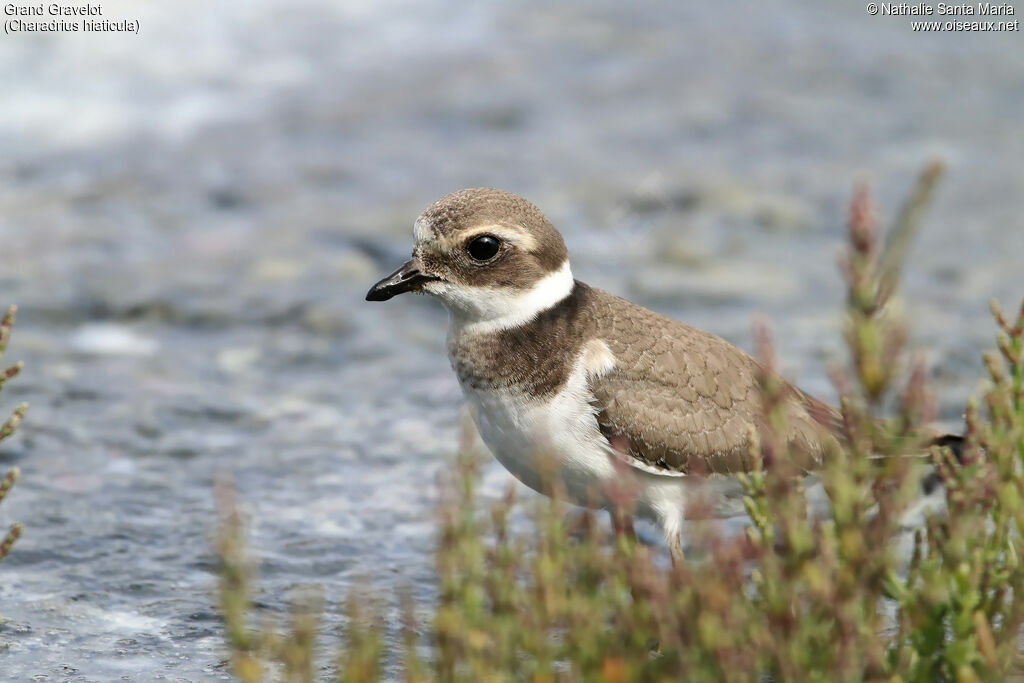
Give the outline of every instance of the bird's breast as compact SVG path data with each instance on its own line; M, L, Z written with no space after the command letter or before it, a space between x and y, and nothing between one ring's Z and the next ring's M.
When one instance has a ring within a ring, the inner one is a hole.
M563 485L571 502L583 505L601 503L603 483L616 474L608 441L600 434L584 370L573 370L558 389L544 393L535 393L530 385L496 385L480 381L480 372L464 373L453 359L462 389L472 407L475 421L483 441L506 469L527 486L542 492L550 491L555 478Z

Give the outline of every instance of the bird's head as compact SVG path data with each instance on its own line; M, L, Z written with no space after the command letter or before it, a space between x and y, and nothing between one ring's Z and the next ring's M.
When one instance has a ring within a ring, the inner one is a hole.
M419 216L414 224L415 244L411 259L372 287L366 295L367 301L385 301L398 294L410 291L428 293L440 299L456 318L469 324L481 324L499 328L521 324L567 297L574 285L565 244L561 236L536 206L515 194L489 188L459 190L438 200Z

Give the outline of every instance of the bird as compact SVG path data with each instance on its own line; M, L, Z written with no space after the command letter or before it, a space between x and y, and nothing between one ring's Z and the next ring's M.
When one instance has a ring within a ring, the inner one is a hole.
M564 238L536 205L518 195L493 188L469 188L450 193L430 205L414 222L412 258L370 288L365 300L380 302L406 292L426 293L441 301L450 313L447 353L484 444L511 474L536 492L551 493L546 477L554 472L568 501L586 507L609 508L625 482L634 494L634 514L660 525L673 561L683 561L682 529L688 516L732 517L745 514L744 489L736 476L755 467L750 441L764 421L760 378L763 368L754 357L723 338L574 279ZM843 444L841 411L780 378L784 385L787 450L794 466L811 474L829 453Z

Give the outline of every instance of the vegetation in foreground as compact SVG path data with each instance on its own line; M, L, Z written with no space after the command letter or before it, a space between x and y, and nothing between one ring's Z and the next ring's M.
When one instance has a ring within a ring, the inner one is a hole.
M6 313L0 321L0 361L6 350L15 318L16 306L10 306ZM24 402L15 409L14 413L0 425L0 441L7 439L14 431L23 418L28 406ZM21 523L14 523L0 540L0 561L5 558L24 529ZM19 475L19 469L15 467L7 471L5 475L0 479L0 502L2 502L13 486ZM19 374L23 364L19 362L14 365L0 371L0 393L7 381Z
M990 382L981 407L973 401L966 408L966 441L959 461L946 449L933 448L929 458L871 456L912 452L934 410L923 367L905 359L906 330L890 302L908 243L941 169L933 164L926 171L882 245L866 190L858 189L850 211L850 246L843 266L849 292L846 333L850 367L835 373L850 448L833 454L821 475L831 503L830 519L808 518L798 473L788 467L779 404L784 397L774 371L770 339L764 329L758 332L767 428L751 441L760 465L746 480L751 523L744 534L723 534L716 523L694 525L694 545L707 550L701 559L669 568L659 552L626 535L613 535L592 511L570 511L560 501L537 498L529 504L531 527L522 533L510 529L511 497L483 511L476 495L478 460L464 448L443 488L436 557L440 596L428 623L417 623L410 599L402 600L401 652L387 652L381 604L354 593L349 601L347 629L334 667L317 668L313 655L319 609L309 601L296 607L290 627L282 636L273 625L253 626L253 570L245 549L243 524L229 490L222 490L218 548L222 560L220 598L233 670L241 681L309 680L327 670L340 681L379 681L385 674L385 661L409 681L922 681L999 681L1022 668L1020 640L1024 614L1024 542L1017 530L1024 524L1024 308L1011 320L994 304L998 351L984 356ZM909 564L898 554L899 520L919 486L924 461L938 463L947 513L932 515L915 536Z

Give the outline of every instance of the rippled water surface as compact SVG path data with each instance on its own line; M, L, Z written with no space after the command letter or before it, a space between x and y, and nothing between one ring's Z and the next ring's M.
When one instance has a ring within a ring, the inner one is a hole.
M228 677L212 597L212 482L220 474L233 477L251 520L265 606L280 610L296 585L324 585L330 629L340 624L338 605L351 582L368 577L384 592L408 581L424 603L431 597L434 480L455 446L461 397L444 355L445 313L426 298L404 297L380 306L362 302L367 287L408 255L412 220L434 198L459 187L492 184L536 201L566 236L577 276L750 346L751 317L759 311L774 321L785 369L809 390L829 397L826 363L838 354L840 282L835 264L847 195L857 177L871 176L884 216L891 216L924 160L939 154L950 169L905 276L914 343L928 352L944 418L953 422L981 373L978 351L991 337L986 304L994 296L1011 306L1024 292L1024 128L1024 44L1019 33L917 35L900 17L869 17L856 4L787 2L683 7L678 3L410 2L103 2L105 12L139 17L141 36L20 35L0 40L3 104L0 108L0 303L17 302L21 312L8 358L26 360L25 373L4 392L4 405L33 404L19 435L0 447L0 467L21 466L23 477L0 511L0 526L23 520L27 531L0 569L0 678L7 680L208 680ZM509 477L496 465L488 469L488 491L499 491Z

